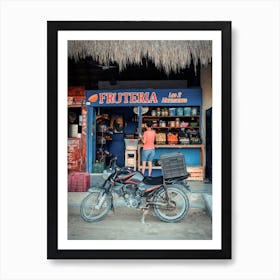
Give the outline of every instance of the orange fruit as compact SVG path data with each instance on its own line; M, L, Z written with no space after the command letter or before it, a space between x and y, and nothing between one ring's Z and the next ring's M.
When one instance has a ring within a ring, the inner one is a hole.
M89 97L89 101L92 102L96 102L98 99L98 94L93 94L93 95Z

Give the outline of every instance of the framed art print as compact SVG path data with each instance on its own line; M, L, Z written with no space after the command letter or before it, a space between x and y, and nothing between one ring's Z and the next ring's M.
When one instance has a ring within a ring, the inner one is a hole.
M144 22L49 21L47 25L48 31L48 195L48 259L231 259L231 22L187 22Z

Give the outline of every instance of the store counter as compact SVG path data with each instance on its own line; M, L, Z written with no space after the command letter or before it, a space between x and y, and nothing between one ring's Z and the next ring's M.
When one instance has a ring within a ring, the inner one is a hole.
M163 145L155 145L155 153L156 151L155 159L159 159L161 154L165 154L171 152L177 152L182 153L185 157L187 167L187 171L191 174L190 180L203 180L204 176L204 144L190 144L186 145L178 144L174 145L168 144ZM141 151L143 147L143 144L138 144L138 152L137 163L138 170L141 170ZM157 170L161 171L161 166L153 166L153 170ZM169 150L172 149L172 151Z

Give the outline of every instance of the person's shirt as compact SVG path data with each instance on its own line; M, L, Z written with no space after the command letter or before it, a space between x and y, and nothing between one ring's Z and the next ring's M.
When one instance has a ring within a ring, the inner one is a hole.
M155 148L154 144L156 133L156 132L152 130L148 130L144 132L143 139L144 144L143 148L144 150L151 149Z

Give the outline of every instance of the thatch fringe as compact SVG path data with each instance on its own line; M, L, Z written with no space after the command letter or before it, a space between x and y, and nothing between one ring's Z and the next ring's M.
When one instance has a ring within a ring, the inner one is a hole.
M212 41L201 40L197 41L193 40L189 41L127 41L129 40L122 41L74 41L68 41L68 56L77 60L90 56L95 60L104 65L109 66L110 62L117 62L119 65L119 71L125 69L127 65L132 63L141 64L142 62L142 57L147 57L152 60L157 68L162 68L168 74L172 71L178 72L179 70L191 65L191 59L193 59L194 65L197 66L200 60L201 66L207 66L212 57Z

